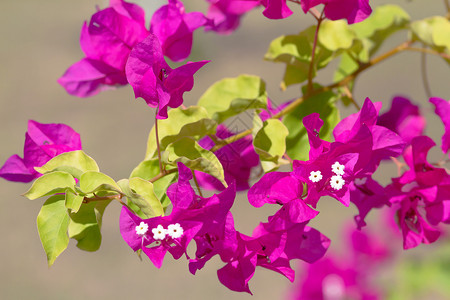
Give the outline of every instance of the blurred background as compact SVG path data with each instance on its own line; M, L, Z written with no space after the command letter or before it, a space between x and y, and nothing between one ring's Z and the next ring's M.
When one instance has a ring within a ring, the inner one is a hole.
M96 11L96 4L101 8L107 7L107 1L81 0L73 1L65 0L0 0L0 121L0 164L13 154L22 155L24 136L29 118L44 123L66 123L81 134L84 150L97 161L102 171L117 180L128 177L132 169L144 158L147 136L153 122L153 110L146 105L142 99L136 100L130 87L104 92L92 98L80 99L68 95L56 81L69 66L83 57L78 41L82 23ZM21 196L30 185L0 181L0 299L212 299L249 299L250 295L231 292L219 283L215 271L224 264L216 258L195 276L190 275L185 260L174 261L168 254L160 271L146 258L141 262L120 236L118 222L120 207L115 203L109 206L104 215L102 245L99 251L92 253L80 251L73 240L50 269L37 232L36 219L44 199L29 201ZM184 95L186 105L194 104L209 85L225 77L234 77L243 73L259 75L266 81L270 98L278 104L298 95L298 86L294 86L282 93L278 87L284 72L283 65L264 61L263 57L271 40L283 34L295 34L313 23L313 17L303 14L298 5L290 5L295 12L289 19L275 21L266 19L259 8L244 17L240 29L230 36L218 36L212 33L196 32L191 61L207 59L212 61L196 74L194 90ZM403 95L424 106L423 112L429 117L427 133L439 143L443 130L440 121L431 115L432 108L427 101L422 82L419 53L402 53L363 73L356 83L355 98L361 104L366 96L385 103L385 110L393 95ZM336 201L322 201L318 208L321 212L313 226L339 244L338 235L342 222L351 221L356 211L354 207L345 208ZM290 282L278 274L259 268L249 285L257 299L281 299L286 293ZM243 193L233 209L237 229L247 234L260 222L273 213L273 209L251 209ZM428 75L433 95L448 99L450 70L439 58L428 56ZM390 2L400 4L415 20L436 14L445 15L444 1L374 1L373 7ZM147 19L165 1L136 1L147 10ZM186 2L187 11L198 10L206 12L207 6L205 1ZM390 38L384 49L398 44L406 39L403 32ZM394 167L388 167L387 172L379 176L383 184L396 175ZM318 80L325 84L331 82L332 72L319 73ZM342 110L343 116L356 111L351 107ZM410 256L421 250L409 250Z

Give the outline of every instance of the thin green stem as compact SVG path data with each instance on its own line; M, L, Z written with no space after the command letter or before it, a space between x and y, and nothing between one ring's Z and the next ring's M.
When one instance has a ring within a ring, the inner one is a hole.
M421 67L422 79L425 92L426 95L428 99L430 98L432 94L431 91L428 78L427 69L426 54L427 53L423 52L421 54Z
M358 104L354 98L352 93L348 85L347 85L343 87L343 90L346 95L350 100L357 110L360 111L361 109L360 105Z
M158 130L158 121L157 116L158 106L155 113L155 132L157 149L159 165L160 169L160 173L164 173L165 171L165 170L162 163L161 153L159 137Z
M408 47L407 47L405 50L418 52L430 54L439 56L445 59L450 59L450 55L445 53L443 53L427 48Z
M209 151L214 152L227 145L242 138L243 138L248 135L251 134L253 129L251 128L235 135L228 137L230 138L223 139L219 145L216 145Z
M318 37L320 26L323 20L324 20L323 16L324 10L322 10L322 11L319 18L317 18L317 23L313 44L311 57L311 61L309 66L308 77L308 94L312 92L313 88L313 83L312 83L314 67L315 54L317 45Z
M196 177L195 172L194 170L190 170L192 171L194 181L198 191L199 195L203 198L203 195L200 187Z
M161 172L157 175L151 179L150 178L149 182L153 183L165 176L176 172L179 170L177 168L173 168L175 169L165 170L162 172Z
M122 194L118 194L114 195L106 196L101 197L94 194L94 197L84 197L83 199L83 203L86 204L92 202L101 201L105 201L116 200L122 205L126 207L130 210L131 210L129 206L125 203L122 200L123 196Z

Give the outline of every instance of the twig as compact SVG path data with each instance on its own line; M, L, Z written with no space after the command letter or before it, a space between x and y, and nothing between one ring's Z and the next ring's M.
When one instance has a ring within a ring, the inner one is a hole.
M162 163L161 152L159 139L158 130L158 121L157 116L158 106L155 113L155 131L157 150L158 154L158 158L160 170L161 173L164 173L165 171L165 170Z
M318 23L317 24L314 38L312 50L311 59L308 72L308 95L313 90L313 86L312 82L313 76L314 66L315 54L317 45L319 30L321 24L323 20L323 16L324 10L322 10L322 11L319 18L316 18Z
M432 94L431 91L427 74L426 54L427 53L423 52L421 54L421 67L422 79L425 92L426 95L428 99L430 98Z
M419 52L426 53L439 56L445 59L450 59L450 55L445 53L443 53L427 48L409 47L408 47L404 50Z

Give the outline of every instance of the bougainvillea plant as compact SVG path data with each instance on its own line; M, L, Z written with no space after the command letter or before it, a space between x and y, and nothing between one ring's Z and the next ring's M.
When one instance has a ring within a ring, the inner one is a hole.
M0 177L10 181L34 182L24 196L30 199L47 198L37 218L38 232L50 266L67 247L70 239L76 239L78 248L88 251L98 250L101 243L101 220L107 206L115 200L122 206L118 226L124 241L138 255L147 257L156 268L161 268L165 259L187 260L189 272L195 275L214 257L224 263L217 271L218 281L232 291L252 293L250 281L257 271L263 268L279 273L294 283L297 263L301 261L303 272L291 295L296 299L376 299L384 297L388 291L377 291L369 282L378 261L393 260L393 253L446 239L446 224L450 224L450 100L432 95L420 105L400 96L393 97L391 108L382 113L382 103L352 97L357 77L363 72L392 56L411 50L440 57L445 65L450 63L450 4L445 0L443 15L414 21L399 5L386 5L372 8L368 0L208 0L205 4L205 13L187 10L181 0L169 0L146 19L144 10L136 4L122 0L110 0L109 6L98 10L81 28L80 45L85 56L67 69L57 82L70 94L77 97L90 97L107 90L130 84L137 102L144 100L155 123L149 134L145 157L126 179L116 180L101 172L95 160L82 151L80 135L66 124L44 124L29 120L22 157L13 154L0 168ZM188 61L194 41L194 32L231 34L240 27L240 20L251 10L259 10L267 19L309 18L313 24L297 34L280 36L271 42L264 58L286 67L281 87L298 86L298 97L284 102L269 98L263 78L246 74L218 81L205 91L195 106L184 106L183 95L194 87L195 77L209 61ZM309 223L319 214L318 203L333 198L345 207L355 206L357 211L347 237L341 240L347 254L343 259L330 250L334 242ZM272 206L274 213L255 225L250 235L239 232L231 210L237 193L243 193L253 207ZM425 135L426 119L421 113L423 107L434 112L443 123L444 134L439 142ZM375 172L387 164L397 165L398 174L385 186L377 181ZM320 84L315 76L324 68L336 68L332 83ZM397 46L387 50L383 47L386 39L399 30L407 33ZM237 131L229 125L244 114L253 117L248 129ZM381 227L390 235L389 247L371 234ZM444 157L438 161L428 160L428 151L439 145ZM370 222L365 219L375 209L384 216ZM339 107L354 106L354 112L344 117Z

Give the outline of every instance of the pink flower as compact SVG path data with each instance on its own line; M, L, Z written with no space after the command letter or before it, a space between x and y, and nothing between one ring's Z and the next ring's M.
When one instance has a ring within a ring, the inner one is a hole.
M425 129L426 121L424 117L420 114L419 107L411 103L410 99L398 96L393 98L390 110L379 116L377 124L386 127L399 135L409 144L414 137L422 135Z
M81 144L80 135L70 127L64 124L43 124L30 120L28 123L28 130L25 136L24 154L23 159L17 155L11 156L0 169L0 177L10 181L29 182L42 175L33 169L35 167L41 167L52 158L62 153L82 149Z
M171 59L173 61L181 61L187 58L191 51L193 39L193 31L207 24L208 20L202 13L198 12L185 13L185 9L183 3L177 0L169 0L168 4L163 6L154 13L151 20L150 32L156 35L160 41L164 55Z
M435 144L428 136L420 136L413 139L409 148L405 150L404 157L410 169L404 173L401 177L393 179L393 183L386 188L386 192L393 207L396 211L398 224L403 235L403 245L404 249L409 249L417 246L422 243L427 244L435 242L439 237L441 233L437 225L440 223L450 223L450 176L445 169L435 167L427 162L427 153Z
M134 46L149 34L145 26L145 15L143 9L134 4L128 3L122 0L111 0L110 7L99 11L92 16L89 25L85 22L81 30L80 45L85 54L84 58L70 67L58 81L66 90L69 94L80 97L85 97L92 96L103 90L110 89L118 85L123 85L127 84L127 79L125 75L125 66L131 50Z
M259 1L231 0L207 0L210 4L208 11L207 16L213 22L204 28L207 31L213 31L224 34L228 34L237 29L240 23L240 20L243 15L254 8L259 5Z
M316 6L320 4L324 4L324 14L328 19L333 20L346 19L349 24L357 23L364 20L371 14L372 10L369 4L369 0L302 0L301 5L304 12L307 13L311 8Z
M441 98L436 97L430 98L430 102L434 104L435 106L435 112L441 119L444 125L445 134L442 137L442 141L441 148L444 153L448 152L450 148L450 117L449 119L450 111L450 101L447 101Z
M162 119L167 118L167 111L168 107L177 108L183 103L183 93L192 89L194 84L193 75L209 61L189 62L175 69L170 68L164 59L161 45L157 36L151 34L135 46L131 52L126 67L126 74L128 81L133 88L136 98L141 97L146 101L149 106L158 107L157 118Z
M260 0L261 3L265 8L264 12L263 10L263 15L270 19L281 19L289 17L292 13L292 12L287 5L286 0Z

